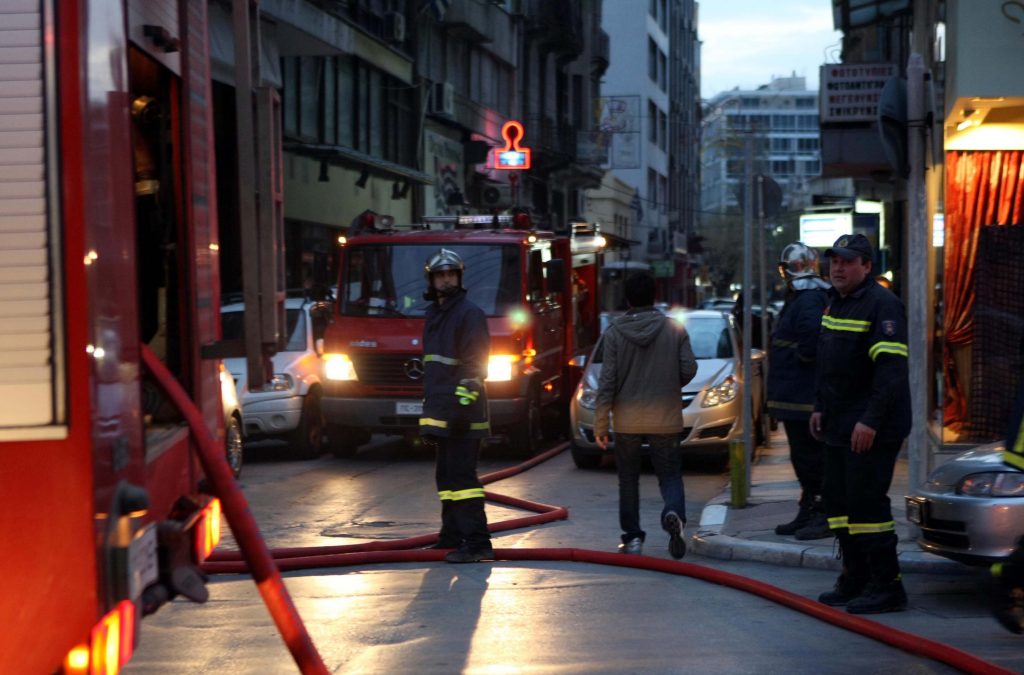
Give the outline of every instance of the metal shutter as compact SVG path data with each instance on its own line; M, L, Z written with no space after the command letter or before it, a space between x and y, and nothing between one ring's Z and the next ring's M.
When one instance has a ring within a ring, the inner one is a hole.
M0 5L0 439L53 437L53 426L64 423L63 387L57 355L63 354L63 345L56 345L54 316L57 250L52 228L56 210L47 189L52 167L48 164L47 132L48 104L44 66L53 55L44 52L43 29L48 17L40 0L4 0Z

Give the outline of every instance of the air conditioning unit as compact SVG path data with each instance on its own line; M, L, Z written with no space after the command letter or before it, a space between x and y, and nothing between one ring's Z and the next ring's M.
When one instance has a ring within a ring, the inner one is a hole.
M405 16L398 12L389 12L384 16L385 38L392 42L404 42L406 34Z
M432 85L430 100L430 109L432 113L450 116L454 116L455 110L455 97L454 86L447 82L437 82Z
M495 209L504 209L513 206L511 185L506 184L480 183L477 188L473 205L480 208Z

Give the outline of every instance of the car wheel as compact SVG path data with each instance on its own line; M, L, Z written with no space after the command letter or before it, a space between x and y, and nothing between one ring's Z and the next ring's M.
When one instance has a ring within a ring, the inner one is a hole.
M366 430L353 427L339 426L329 426L327 432L329 449L334 456L340 458L352 458L361 446L369 442L371 434Z
M292 434L289 440L292 454L296 459L310 459L318 457L323 451L323 446L325 426L321 405L322 395L318 389L313 389L305 396L299 426Z
M226 420L225 432L226 452L226 459L234 477L237 478L240 474L243 462L243 436L241 423L237 416L233 415Z
M518 425L509 430L509 437L511 446L517 453L530 458L538 452L543 442L542 415L539 396L535 390L531 390L528 398L525 419Z
M602 457L600 453L589 452L573 443L570 447L572 458L576 467L580 469L595 469L600 465Z

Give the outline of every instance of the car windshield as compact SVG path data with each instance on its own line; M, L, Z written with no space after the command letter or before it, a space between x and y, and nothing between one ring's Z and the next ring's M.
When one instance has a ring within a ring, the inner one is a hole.
M682 320L690 337L691 347L697 359L733 358L733 349L728 324L724 317L694 317L683 315ZM603 339L596 345L592 362L601 363L603 359Z
M301 320L304 313L302 309L288 309L285 314L286 318L286 331L287 341L282 351L305 351L307 347L305 322ZM239 341L244 340L244 311L240 310L222 312L222 332L224 341Z
M349 316L423 316L429 303L422 298L425 290L424 265L427 258L438 250L437 244L384 244L378 245L349 246L347 252L341 295L341 314ZM489 316L505 315L513 306L520 304L520 264L519 247L512 245L488 245L484 244L458 245L445 244L445 248L456 252L464 261L466 268L463 284L468 290L469 298Z

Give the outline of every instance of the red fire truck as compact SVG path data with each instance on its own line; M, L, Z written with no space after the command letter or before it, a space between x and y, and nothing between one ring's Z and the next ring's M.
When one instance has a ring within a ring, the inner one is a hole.
M511 216L466 216L430 218L422 225L398 229L367 228L348 237L341 248L340 273L335 317L325 334L326 389L323 404L332 450L339 456L350 455L374 433L416 435L423 396L422 332L426 303L424 267L427 256L443 247L459 253L466 265L464 284L471 300L486 312L491 339L491 353L486 383L493 432L504 435L519 452L533 455L544 436L561 433L573 385L570 361L590 348L599 334L598 275L603 240L594 228L575 227L569 236L533 230L526 214Z
M208 65L207 0L5 0L0 8L0 243L0 496L0 534L4 555L0 568L0 673L115 673L133 654L140 618L177 594L201 601L207 593L197 565L216 543L219 525L218 502L208 495L188 427L142 360L154 354L196 403L208 433L224 438L219 360L204 357L203 348L217 342L219 331L219 274L210 70Z

